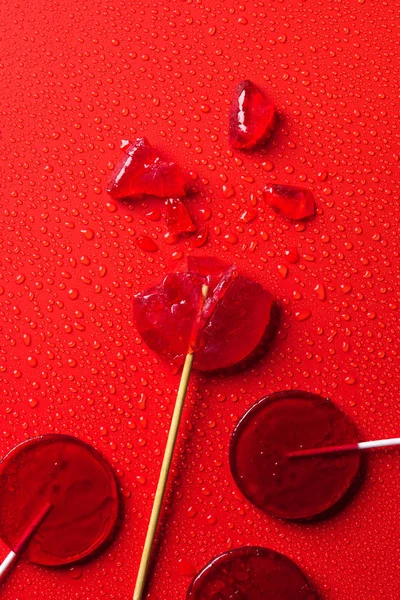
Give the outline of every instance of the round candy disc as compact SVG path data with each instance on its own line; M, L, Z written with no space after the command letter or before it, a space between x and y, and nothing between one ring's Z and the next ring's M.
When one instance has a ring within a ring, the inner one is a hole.
M5 458L0 466L0 537L12 549L34 518L47 502L53 505L52 510L26 547L25 557L32 562L43 565L54 566L68 564L88 557L109 539L116 525L119 509L118 490L112 469L95 449L75 438L64 435L45 435L17 445Z
M357 474L360 462L360 452L292 458L287 457L287 453L295 450L358 442L357 433L351 421L328 399L304 392L287 391L274 394L261 400L246 413L237 426L232 436L230 451L231 471L238 486L244 495L256 506L275 516L286 519L307 519L323 513L331 507L346 493Z
M256 547L243 547L223 554L212 561L196 576L189 589L186 600L317 600L317 596L302 572L292 561L285 556L269 549Z

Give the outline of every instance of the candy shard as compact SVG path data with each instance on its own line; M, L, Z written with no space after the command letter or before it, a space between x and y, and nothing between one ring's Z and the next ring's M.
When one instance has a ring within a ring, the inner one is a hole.
M304 188L280 184L271 184L264 189L263 195L265 200L271 208L280 215L291 220L302 220L307 219L315 215L315 200L312 192Z
M115 199L119 199L128 197L139 198L145 195L151 195L159 197L182 196L186 195L186 181L183 173L179 166L173 162L169 162L162 159L157 150L152 147L146 138L142 137L131 143L124 141L123 146L124 155L113 171L106 191Z
M202 285L206 282L210 289L200 317L194 364L195 368L205 371L224 369L240 363L251 356L262 340L270 323L273 305L273 297L261 285L238 274L235 266L229 267L217 259L191 257L188 261L192 272L166 275L161 285L136 295L134 299L134 312L139 332L149 347L165 358L181 365L188 350L190 336L198 308Z
M169 234L178 236L187 233L192 233L198 230L193 222L185 205L181 199L171 198L166 201L166 222Z
M232 147L240 149L248 150L262 144L269 137L275 121L275 111L274 107L265 97L259 88L249 80L244 80L237 87L235 91L231 107L229 127L229 142Z

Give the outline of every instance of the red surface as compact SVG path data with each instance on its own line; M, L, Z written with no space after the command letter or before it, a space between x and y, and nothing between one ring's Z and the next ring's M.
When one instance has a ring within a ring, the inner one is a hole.
M336 406L327 399L299 391L278 393L265 398L250 409L239 423L233 434L230 449L230 461L232 473L240 490L252 503L276 517L288 519L308 519L324 513L343 497L357 476L360 464L360 452L320 457L290 458L288 452L307 446L313 448L329 444L333 445L358 441L357 433L353 424Z
M119 512L119 500L114 474L109 466L93 448L70 436L46 435L18 445L4 460L0 466L0 536L15 552L28 529L37 530L24 548L24 557L37 564L53 566L70 564L88 557L106 545L115 531ZM34 526L40 513L47 515L40 527ZM51 511L43 512L50 505Z
M130 600L178 380L140 339L132 321L132 294L161 280L184 252L203 252L233 263L272 292L282 305L282 325L270 354L251 369L230 377L206 377L195 374L184 417L170 504L149 600L184 600L192 574L224 550L245 544L266 545L295 559L325 600L398 600L400 550L394 524L399 521L400 461L397 449L369 453L367 479L353 501L334 518L308 527L270 519L241 498L231 479L227 460L230 434L243 412L265 394L292 387L330 396L354 421L364 440L398 435L399 411L399 301L396 277L399 268L398 165L398 45L395 32L399 3L374 0L274 1L267 3L195 2L57 1L36 1L3 3L0 62L0 194L1 450L4 455L18 442L41 433L56 431L77 435L97 446L114 465L126 500L124 524L114 544L98 559L71 571L49 571L21 562L0 593L5 600L51 597L55 600ZM161 200L131 204L111 202L105 190L113 166L120 158L120 141L143 135L180 165L198 172L200 193L190 198L189 209L202 233L172 246L165 242ZM246 77L262 87L281 115L275 131L265 150L249 154L228 147L229 108L234 87ZM272 182L308 187L315 195L319 213L309 223L293 224L278 217L261 199L263 187ZM139 235L154 241L155 252L144 252L136 242ZM285 251L299 252L299 261L292 263ZM241 216L255 209L250 222Z
M240 600L265 600L269 598L276 600L316 600L316 595L309 583L297 566L285 556L265 548L255 547L243 547L221 555L208 564L202 572L197 575L188 593L187 600L230 600L234 598Z

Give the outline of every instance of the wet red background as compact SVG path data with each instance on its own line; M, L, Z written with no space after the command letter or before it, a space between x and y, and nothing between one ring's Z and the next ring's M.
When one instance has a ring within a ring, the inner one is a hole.
M179 460L149 598L183 600L193 573L221 551L244 544L266 545L293 558L314 583L323 600L398 600L399 592L397 524L399 519L400 457L396 450L370 454L366 481L352 502L334 518L314 525L289 524L268 518L243 500L232 483L227 460L229 437L238 418L260 396L288 387L329 395L356 423L363 439L399 435L399 299L395 281L399 272L398 153L398 38L394 37L398 3L367 0L209 2L38 1L30 2L1 2L0 101L0 168L1 454L20 441L46 431L74 434L98 447L116 469L125 500L125 519L115 543L98 559L73 569L48 571L22 562L0 592L5 600L43 599L62 600L130 599L179 376L141 344L131 318L131 296L175 267L185 253L204 252L231 261L274 293L284 309L280 332L271 352L254 368L230 377L194 376L178 452ZM119 141L143 134L181 164L199 173L201 193L186 202L198 224L208 217L209 239L199 251L192 238L172 246L164 243L165 219L154 220L163 201L114 204L104 191L113 164L120 158ZM227 125L232 88L245 76L256 82L277 105L281 118L272 142L261 152L246 154L228 149ZM298 226L283 221L262 204L261 191L266 182L302 184L315 192L319 212L313 222ZM159 249L148 254L136 246L139 235L152 237ZM239 221L244 211L254 205L258 214L250 224ZM291 265L284 256L286 249L298 248L300 261Z

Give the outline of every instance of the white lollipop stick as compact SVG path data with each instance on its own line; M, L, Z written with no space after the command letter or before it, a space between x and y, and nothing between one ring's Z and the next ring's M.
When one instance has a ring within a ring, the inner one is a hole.
M0 578L3 578L15 561L20 557L24 550L25 546L35 533L46 518L54 506L50 503L46 503L30 523L15 546L0 565Z
M341 445L324 447L304 449L289 452L285 455L291 458L321 455L346 452L369 449L400 445L400 437L398 438L392 438L356 443Z

